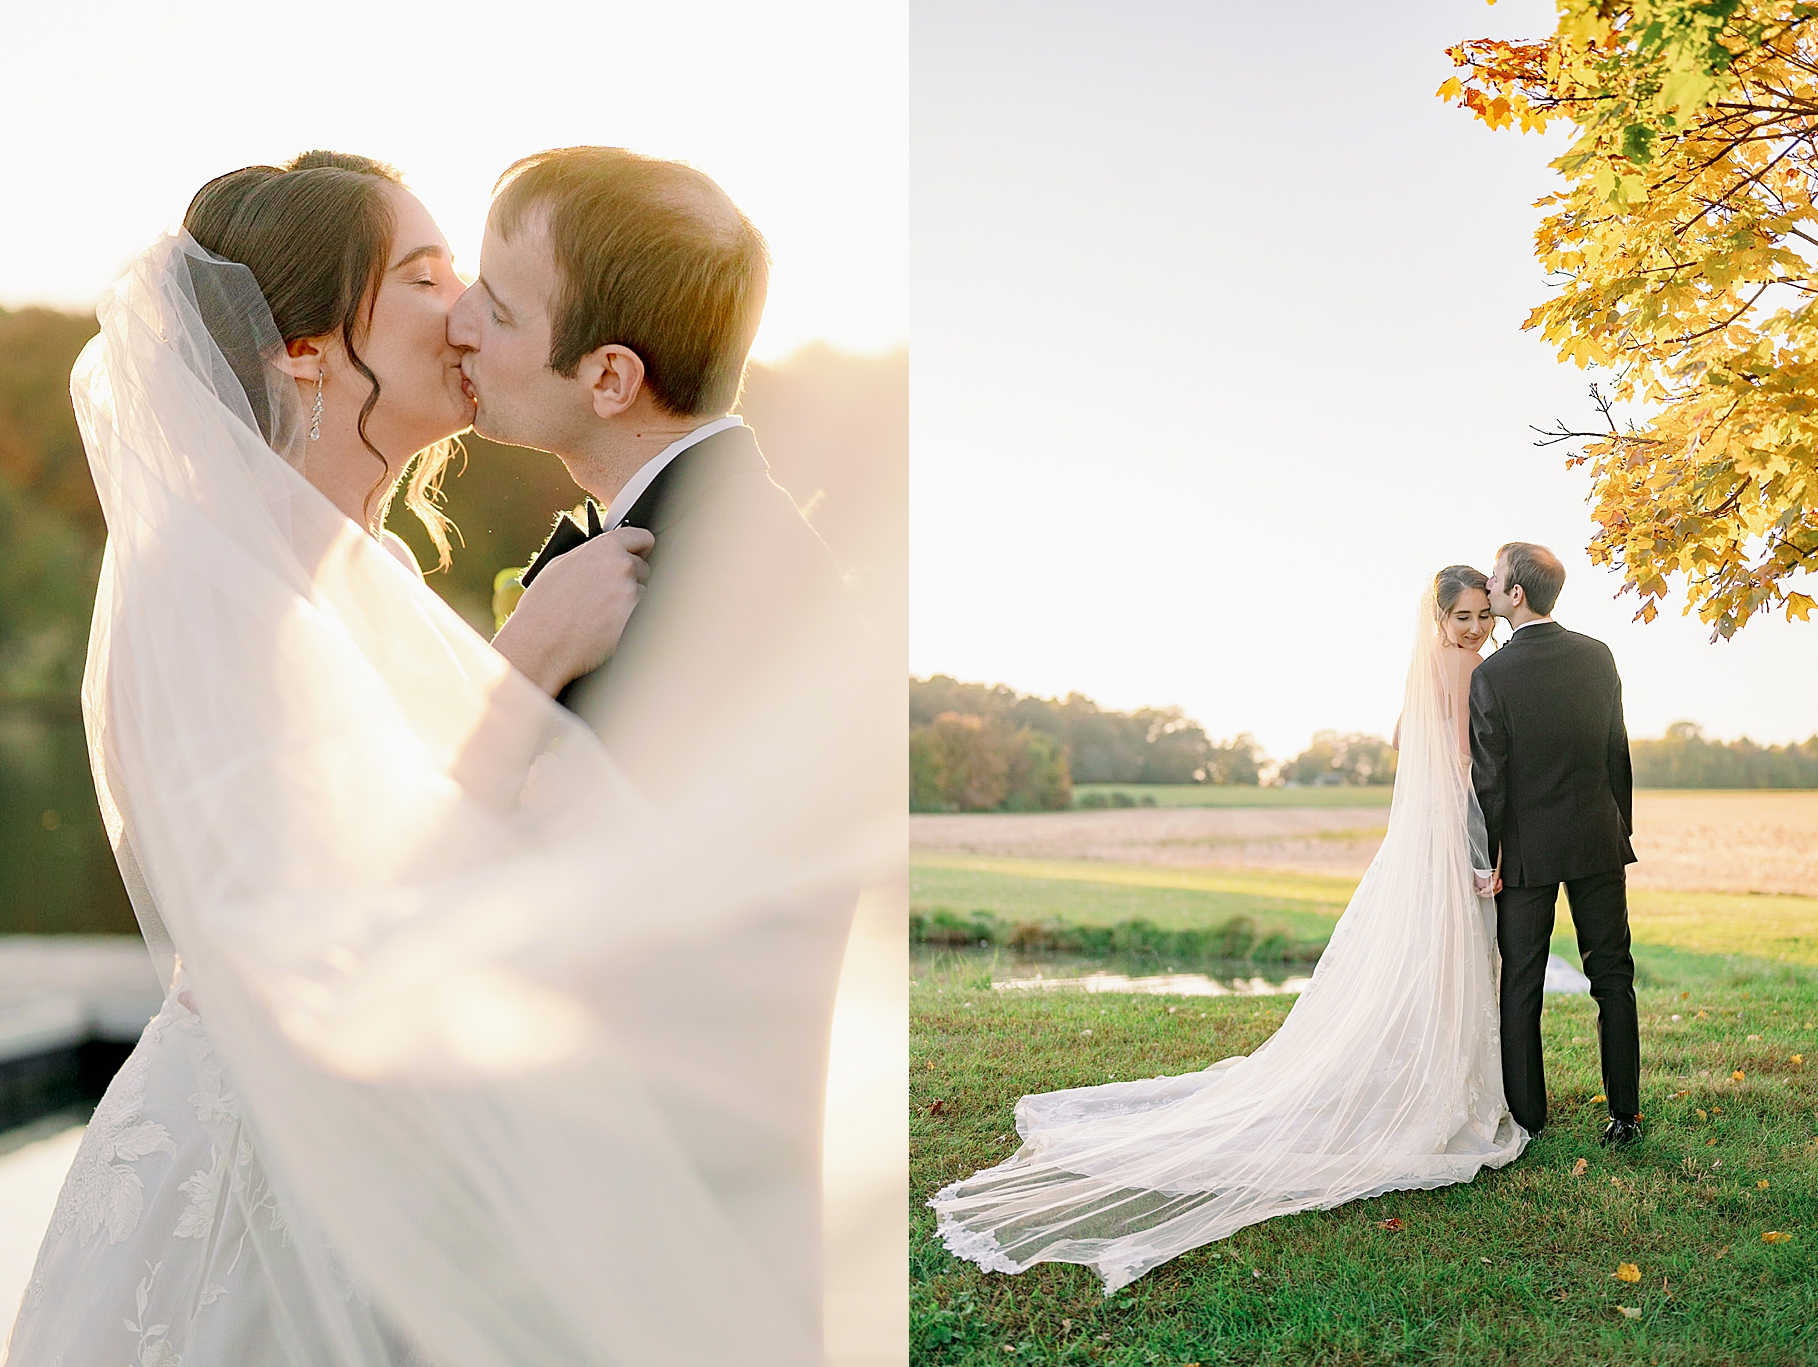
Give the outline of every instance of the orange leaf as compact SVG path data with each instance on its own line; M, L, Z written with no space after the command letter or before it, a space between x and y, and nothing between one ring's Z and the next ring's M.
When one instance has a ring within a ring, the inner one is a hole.
M1405 1228L1404 1221L1397 1217L1392 1217L1379 1222L1381 1227L1391 1232L1400 1232Z
M1792 1234L1776 1231L1767 1231L1762 1236L1762 1241L1766 1243L1775 1244L1786 1242L1793 1238Z

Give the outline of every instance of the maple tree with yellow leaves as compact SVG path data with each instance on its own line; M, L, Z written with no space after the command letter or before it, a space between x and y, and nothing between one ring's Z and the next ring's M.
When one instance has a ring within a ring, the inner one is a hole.
M1560 0L1557 30L1541 41L1472 40L1447 49L1459 72L1437 92L1493 128L1576 126L1571 147L1553 163L1566 187L1543 200L1535 254L1559 288L1528 319L1566 361L1611 372L1608 387L1590 390L1600 415L1596 431L1549 428L1543 442L1583 441L1570 463L1590 466L1595 531L1589 549L1593 562L1617 567L1640 598L1639 619L1652 620L1675 575L1715 638L1728 638L1760 611L1806 620L1818 603L1799 588L1802 575L1818 571L1818 76L1818 5L1758 0ZM1637 415L1618 423L1618 403Z

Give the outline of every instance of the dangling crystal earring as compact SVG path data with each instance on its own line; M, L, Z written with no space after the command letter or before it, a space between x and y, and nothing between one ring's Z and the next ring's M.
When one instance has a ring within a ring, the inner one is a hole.
M315 389L315 395L311 423L308 434L308 440L313 441L319 440L323 401L323 372L319 369Z

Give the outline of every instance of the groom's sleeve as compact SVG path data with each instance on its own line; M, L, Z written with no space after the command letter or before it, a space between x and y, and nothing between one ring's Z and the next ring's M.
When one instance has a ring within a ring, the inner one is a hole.
M1607 762L1611 789L1615 797L1624 823L1625 833L1633 835L1633 789L1632 766L1622 703L1620 676L1616 680L1615 692L1607 743Z
M1480 668L1473 673L1470 686L1470 735L1473 785L1485 822L1488 851L1493 867L1500 858L1501 831L1506 811L1506 784L1508 753L1508 738L1491 685Z

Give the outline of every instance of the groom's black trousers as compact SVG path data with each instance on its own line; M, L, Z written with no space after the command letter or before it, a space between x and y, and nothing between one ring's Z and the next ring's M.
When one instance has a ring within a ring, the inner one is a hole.
M1497 937L1501 960L1501 1048L1505 1093L1513 1118L1533 1135L1546 1123L1547 1099L1540 1029L1545 973L1560 884L1553 884L1505 889L1497 895ZM1624 867L1564 882L1590 991L1598 1007L1598 1030L1604 1088L1612 1115L1632 1116L1639 1112L1639 1047L1633 964L1627 918Z

